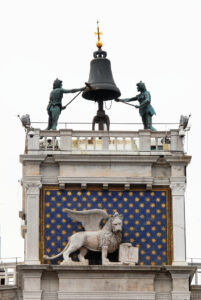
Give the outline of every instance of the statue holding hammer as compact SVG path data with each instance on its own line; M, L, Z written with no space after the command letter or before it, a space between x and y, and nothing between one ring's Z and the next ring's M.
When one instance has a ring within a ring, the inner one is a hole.
M49 116L48 122L48 126L46 130L56 130L59 117L62 110L66 109L66 106L72 102L72 99L67 105L63 106L62 107L62 102L63 94L66 93L73 93L80 92L80 93L86 88L84 87L76 89L67 90L62 88L62 81L58 79L56 79L53 84L53 89L50 94L50 96L49 103L47 107L47 111ZM74 97L73 101L75 99ZM77 97L79 94L76 96Z

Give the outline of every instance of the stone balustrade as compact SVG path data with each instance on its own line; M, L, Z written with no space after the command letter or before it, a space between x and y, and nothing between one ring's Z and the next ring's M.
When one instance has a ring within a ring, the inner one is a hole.
M88 153L88 154L96 152L114 153L143 154L156 154L164 152L166 154L173 152L183 152L183 136L180 137L179 130L175 129L167 131L159 131L153 132L149 130L129 131L82 131L63 129L56 131L51 131L36 129L33 130L34 135L27 134L26 141L26 147L25 152L32 154L38 151L53 152L57 151L67 153Z
M16 285L16 265L18 265L14 262L15 263L1 263L0 266L1 271L0 274L0 286L5 285Z

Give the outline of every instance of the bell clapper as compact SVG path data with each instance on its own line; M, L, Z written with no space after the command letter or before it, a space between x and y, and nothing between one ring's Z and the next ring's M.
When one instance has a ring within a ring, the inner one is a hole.
M105 103L105 108L108 110L110 110L112 106L112 99L110 102L110 106L108 108L106 102Z

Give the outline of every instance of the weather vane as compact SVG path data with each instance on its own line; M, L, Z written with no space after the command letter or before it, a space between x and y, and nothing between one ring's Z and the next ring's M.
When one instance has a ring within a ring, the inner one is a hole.
M100 38L100 35L104 35L102 34L104 33L100 32L99 27L99 21L97 21L97 32L95 32L95 36L96 34L98 39L96 45L100 50L101 48L103 45L103 44Z

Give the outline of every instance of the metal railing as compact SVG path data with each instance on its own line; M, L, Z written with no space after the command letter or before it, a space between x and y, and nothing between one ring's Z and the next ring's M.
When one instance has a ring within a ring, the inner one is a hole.
M201 285L201 258L188 258L187 261L189 265L197 267L196 273L195 273L191 283L191 285Z
M10 258L0 258L0 286L11 285L16 285L16 266L23 263L22 259L19 257L12 257Z
M134 122L111 122L110 125L110 130L141 130L143 129L143 125L142 123ZM72 122L58 122L58 127L57 125L58 130L63 129L68 129L79 130L81 126L84 130L91 130L92 128L92 123L90 122L74 122L70 121ZM153 123L153 126L159 131L167 131L171 129L172 128L179 128L179 123L174 122L170 123L164 123L157 122L159 123ZM41 130L45 130L46 127L47 129L47 122L38 122L34 121L36 122L31 122L31 127L36 128L45 128Z

